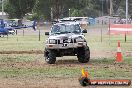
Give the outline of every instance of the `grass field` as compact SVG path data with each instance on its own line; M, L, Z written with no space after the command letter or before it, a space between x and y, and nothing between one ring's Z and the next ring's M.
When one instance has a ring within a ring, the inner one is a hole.
M8 41L7 38L0 38L1 43L0 44L0 50L2 51L17 50L17 51L20 50L18 51L25 50L37 50L35 49L43 50L44 46L44 41L45 43L44 39L45 41L44 36L41 36L41 41L38 41L38 36L34 36L36 35L32 36L9 36Z
M120 79L128 79L132 80L132 36L127 36L127 42L124 42L124 36L122 35L114 35L109 37L105 31L103 31L102 42L101 41L100 29L92 29L90 28L85 36L88 42L91 52L91 59L89 63L87 63L83 64L78 62L76 57L66 57L58 58L56 62L56 64L52 65L47 64L44 60L43 54L15 54L17 53L11 54L1 54L0 57L0 88L51 88L49 87L56 88L62 88L62 85L64 88L73 87L79 88L81 87L79 84L78 79L81 74L81 68L84 68L89 71L89 74L90 78L95 79L115 79L113 78ZM5 38L0 38L0 52L5 51L28 51L39 50L43 52L44 48L44 44L47 37L42 34L41 35L41 41L38 41L38 36L37 34L35 35L24 35L26 36L18 35L10 35L7 40L6 36ZM117 43L119 39L121 43L121 47L123 54L123 63L115 63L115 56L117 47Z
M63 60L61 59L57 61L57 64L53 65L49 65L44 62L43 60L43 56L41 55L1 55L0 60L0 77L4 78L21 77L26 77L30 76L31 78L36 76L41 77L76 77L80 75L81 69L83 67L86 69L88 69L90 73L90 77L93 78L113 78L121 78L119 77L131 78L132 80L132 76L131 72L132 68L131 69L132 62L131 58L124 58L124 62L121 64L115 64L114 62L114 58L107 58L95 59L91 60L89 64L81 64L75 60L72 59L73 57L69 59L62 58L65 60Z

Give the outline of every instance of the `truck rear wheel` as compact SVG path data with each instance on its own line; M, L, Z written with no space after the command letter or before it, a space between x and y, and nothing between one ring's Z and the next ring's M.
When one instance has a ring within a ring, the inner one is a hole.
M56 58L56 56L54 50L49 50L45 49L44 53L45 61L49 64L55 64Z
M88 46L80 48L78 48L77 55L78 61L82 63L86 63L89 62L90 58L90 51Z

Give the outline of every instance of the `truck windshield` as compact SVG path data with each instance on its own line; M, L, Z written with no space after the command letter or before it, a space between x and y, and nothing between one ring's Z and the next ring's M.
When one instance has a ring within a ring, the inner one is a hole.
M81 33L81 29L79 25L78 24L72 25L68 25L62 24L60 25L53 25L51 32L53 34L67 33Z

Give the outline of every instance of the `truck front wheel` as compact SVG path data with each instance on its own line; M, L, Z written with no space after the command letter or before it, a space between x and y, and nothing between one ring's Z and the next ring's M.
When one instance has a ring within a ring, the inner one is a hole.
M84 63L85 63L89 62L90 58L90 51L88 46L84 46L86 47L78 48L77 53L77 57L79 62Z
M55 50L49 50L45 49L44 53L45 61L49 64L55 64L56 59L56 55L54 51Z

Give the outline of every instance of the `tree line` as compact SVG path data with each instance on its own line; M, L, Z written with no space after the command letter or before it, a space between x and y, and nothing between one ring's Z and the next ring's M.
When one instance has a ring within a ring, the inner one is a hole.
M29 13L34 14L30 17L28 18L33 19L38 19L51 20L65 17L72 16L79 16L96 17L106 15L117 15L121 17L125 17L125 0L5 0L4 5L4 11L8 13L10 18L22 18ZM132 12L131 10L132 0L128 0L129 2L129 16L131 16ZM112 12L112 13L110 12L111 10Z

